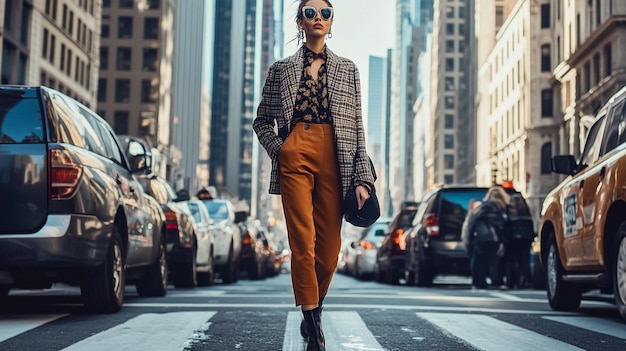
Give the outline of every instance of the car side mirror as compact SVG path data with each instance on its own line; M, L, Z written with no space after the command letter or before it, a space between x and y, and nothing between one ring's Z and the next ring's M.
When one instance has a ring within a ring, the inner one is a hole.
M552 158L552 172L562 174L568 175L572 175L576 173L577 169L577 163L575 157L572 155L557 155Z
M134 173L138 173L142 172L148 174L151 170L151 156L142 143L135 140L129 140L127 147L127 151L126 153L128 157L130 170Z

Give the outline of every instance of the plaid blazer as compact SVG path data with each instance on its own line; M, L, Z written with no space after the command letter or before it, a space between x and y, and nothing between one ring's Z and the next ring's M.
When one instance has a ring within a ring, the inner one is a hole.
M367 154L362 115L359 70L351 60L338 56L327 48L327 83L329 92L330 110L333 122L339 167L344 198L348 189L356 182L365 182L373 188L375 176ZM284 141L289 134L297 92L302 74L304 61L303 51L301 48L293 55L275 63L270 67L257 111L257 116L252 124L260 143L264 147L272 161L272 165L269 194L280 194L278 155Z

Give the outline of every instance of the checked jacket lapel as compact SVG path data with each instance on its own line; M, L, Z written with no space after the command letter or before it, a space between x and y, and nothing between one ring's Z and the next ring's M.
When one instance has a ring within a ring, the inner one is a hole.
M290 130L291 121L293 116L295 103L298 89L304 66L302 50L298 50L296 54L292 55L288 61L283 73L283 79L281 83L281 94L284 116L286 121L286 125Z

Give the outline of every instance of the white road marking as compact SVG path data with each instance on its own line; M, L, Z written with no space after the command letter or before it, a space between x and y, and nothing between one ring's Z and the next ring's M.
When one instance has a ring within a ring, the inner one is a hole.
M300 324L303 318L301 312L288 312L287 319L282 350L285 351L304 350L305 346L303 338L300 332Z
M63 349L63 351L107 351L114 350L118 351L153 350L183 350L198 339L198 334L208 329L208 320L214 316L216 312L173 312L160 314L142 314L114 327L94 335Z
M569 317L547 316L542 318L588 330L593 332L600 333L622 339L626 339L626 328L624 328L624 323L598 318L590 317L577 317L573 316Z
M547 310L530 310L510 309L494 308L472 307L448 306L424 306L402 305L364 304L330 304L324 303L325 308L335 308L360 310L363 309L379 309L417 311L439 311L462 312L496 313L505 314L559 315L574 315L577 313L569 312L563 312ZM223 308L260 308L264 309L271 308L276 308L293 309L294 305L290 303L281 304L259 303L165 303L155 302L153 303L125 303L123 307L136 308L200 308L204 309Z
M562 350L566 351L583 350L574 346L540 334L496 319L485 315L460 314L456 313L417 313L418 317L426 320L454 337L459 338L471 345L481 350L488 351L514 350L519 351L536 351L538 346L541 345L541 349L556 351Z
M322 315L322 324L326 342L326 349L331 350L346 351L350 350L369 351L382 351L384 350L370 331L357 312L346 312L342 311L334 312L328 312L324 311Z
M68 315L64 314L62 315L40 315L24 317L22 316L2 316L0 320L0 342L4 341L39 326Z
M322 329L325 336L326 345L326 349L336 351L382 351L384 350L370 331L357 312L342 312L344 311L330 312L324 311L322 314ZM302 312L288 312L287 323L282 351L303 350L305 347L305 342L300 333L300 325L302 318Z

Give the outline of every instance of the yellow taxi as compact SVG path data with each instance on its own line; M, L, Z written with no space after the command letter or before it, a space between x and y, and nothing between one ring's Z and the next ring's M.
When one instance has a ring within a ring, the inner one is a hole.
M548 300L553 310L571 311L579 308L583 293L593 289L600 289L605 293L613 293L621 316L626 320L626 87L622 87L600 110L588 134L582 154L578 160L572 155L559 155L552 158L552 172L568 175L544 200L539 226L540 258L546 269L546 287Z

